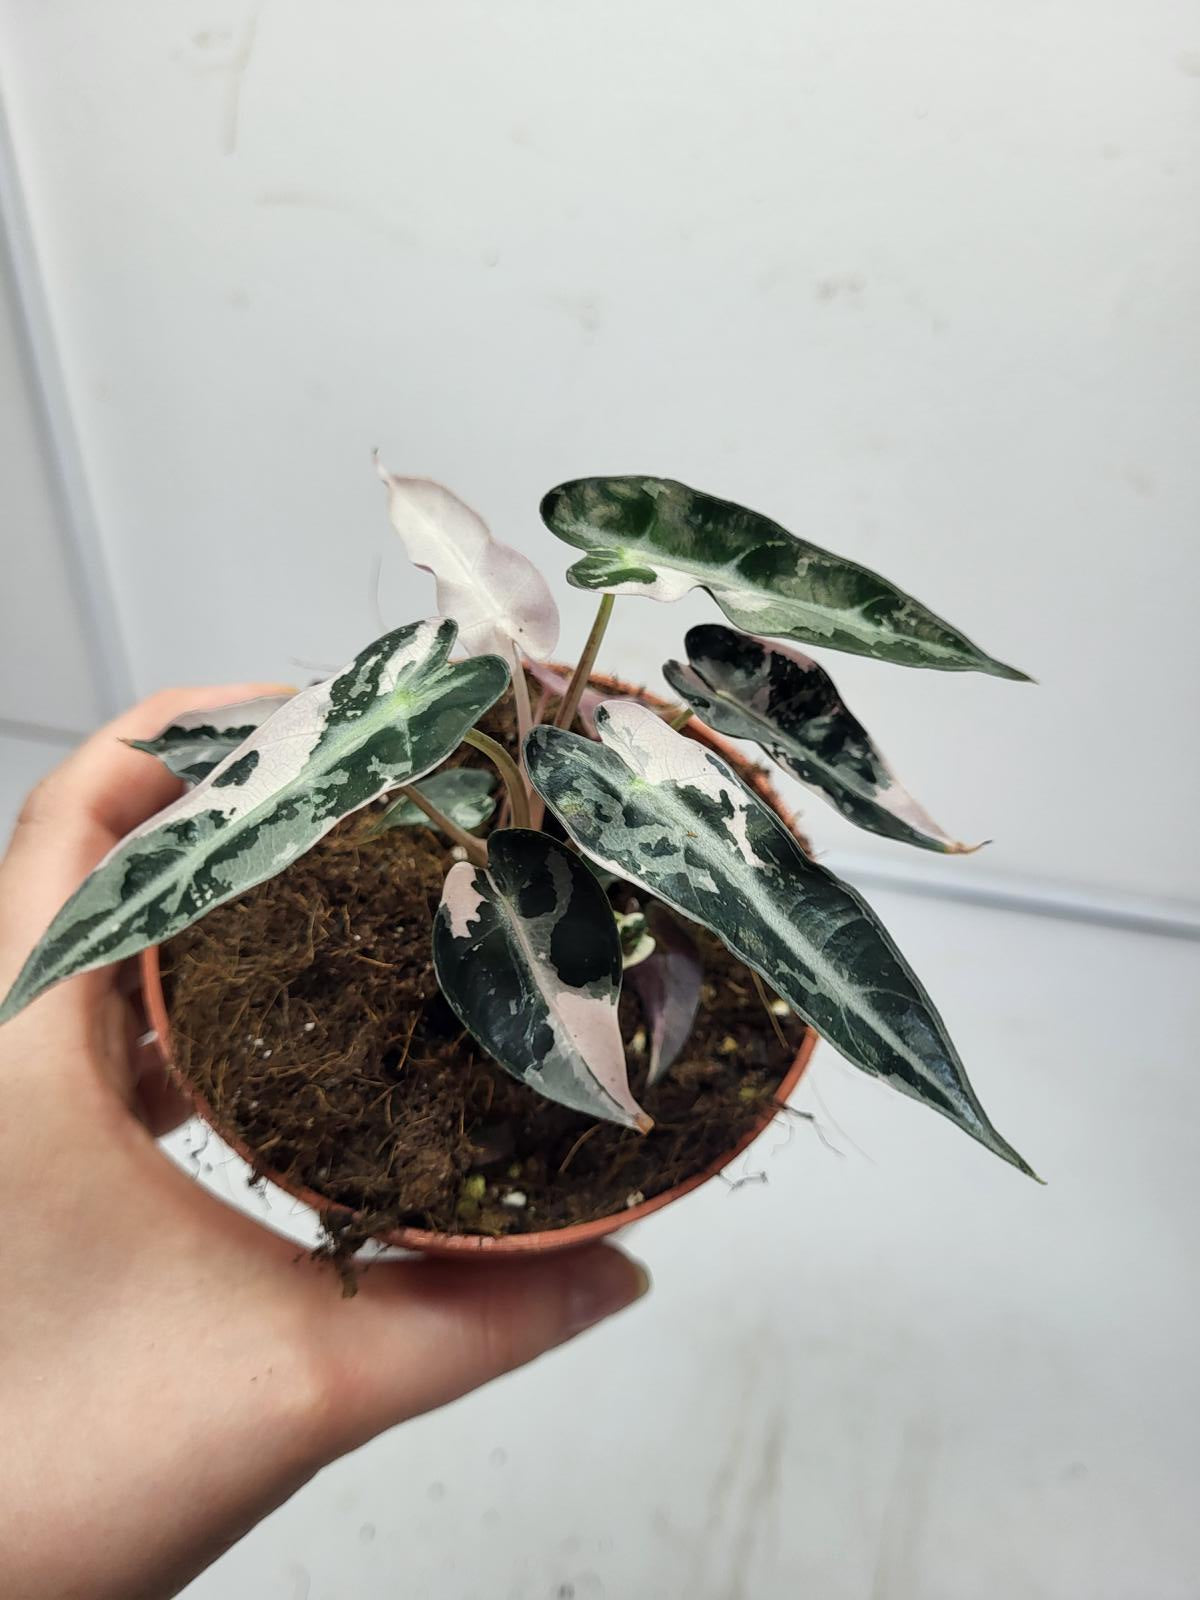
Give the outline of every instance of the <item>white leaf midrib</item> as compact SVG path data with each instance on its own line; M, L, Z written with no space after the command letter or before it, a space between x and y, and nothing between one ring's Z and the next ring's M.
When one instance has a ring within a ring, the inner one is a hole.
M648 821L669 827L673 824L694 835L692 843L700 842L699 852L708 867L714 867L744 895L768 927L773 926L771 912L778 916L778 909L765 896L761 877L741 853L733 854L733 867L729 866L731 852L720 849L715 828L679 797L679 789L699 786L668 780L643 780L659 791L667 818L651 816ZM918 1081L931 1082L944 1092L944 1086L930 1074L924 1063L883 1020L863 1006L858 986L847 986L835 970L808 941L801 941L801 961L810 967L820 986L843 1011L848 1011L913 1068ZM568 819L561 818L579 847L602 867L626 877L725 938L720 929L669 897L662 887L633 872L628 864L601 857L578 836ZM770 974L742 948L735 952L769 982L777 985L777 975ZM877 931L903 972L908 966L881 926ZM782 830L782 825L767 808L747 793L744 799L765 814L773 827ZM958 1059L944 1036L941 1040L951 1063ZM907 1004L907 997L872 986L873 992L888 992ZM800 997L789 996L803 1013ZM683 824L700 824L702 834ZM737 780L725 768L730 785ZM609 745L610 752L620 761L620 754ZM803 952L813 951L807 961Z

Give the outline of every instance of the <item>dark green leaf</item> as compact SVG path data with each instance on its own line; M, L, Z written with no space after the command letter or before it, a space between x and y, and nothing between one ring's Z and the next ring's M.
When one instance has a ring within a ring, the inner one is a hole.
M288 693L261 697L180 715L149 740L127 740L131 747L156 756L177 776L192 785L206 776L289 698Z
M685 637L690 666L671 661L663 666L664 677L709 727L728 736L752 741L798 778L829 800L850 822L877 834L941 853L967 853L976 848L955 841L936 824L896 778L863 727L846 708L830 676L811 658L715 624L692 627Z
M597 709L599 743L543 725L526 738L525 753L531 779L578 847L595 860L713 931L851 1062L937 1110L1020 1170L1031 1170L991 1125L972 1089L961 1061L929 996L861 895L809 858L773 811L746 787L719 757L666 725L654 712L631 700L612 700Z
M575 854L544 834L524 829L502 829L490 835L486 870L461 862L448 873L434 926L433 947L437 979L452 1009L474 1038L513 1076L550 1099L586 1114L645 1131L652 1123L630 1095L617 1012L621 975L621 954L616 922L601 887Z
M573 480L548 492L541 505L542 518L557 537L589 553L568 570L568 580L577 587L674 601L697 586L705 589L735 625L749 632L825 646L902 665L947 670L974 670L1021 681L1026 675L988 656L957 630L877 573L799 538L765 516L670 480L630 476Z
M484 824L496 808L493 795L496 779L494 771L460 766L435 772L414 786L450 821L465 831L472 832ZM377 834L395 827L410 826L434 827L431 820L408 796L401 796L380 818L370 832Z

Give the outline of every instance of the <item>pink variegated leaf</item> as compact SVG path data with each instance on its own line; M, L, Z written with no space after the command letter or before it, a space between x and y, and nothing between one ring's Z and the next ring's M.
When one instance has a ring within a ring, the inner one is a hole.
M650 1033L649 1086L659 1081L674 1063L691 1033L699 1003L703 974L702 962L695 942L680 924L659 905L650 906L646 920L655 945L653 953L644 960L627 969L627 981L638 996Z
M515 653L542 662L551 655L558 641L559 617L549 586L537 567L521 552L495 539L481 517L448 489L429 479L393 475L376 458L376 469L387 490L390 517L412 563L435 577L438 612L457 621L459 647L468 655L497 654L512 662Z
M630 1094L618 1018L622 955L616 923L602 888L577 854L541 832L512 827L490 834L486 868L461 861L448 873L434 926L433 955L438 982L451 1008L471 1035L506 1071L547 1098L592 1117L647 1132L653 1123Z

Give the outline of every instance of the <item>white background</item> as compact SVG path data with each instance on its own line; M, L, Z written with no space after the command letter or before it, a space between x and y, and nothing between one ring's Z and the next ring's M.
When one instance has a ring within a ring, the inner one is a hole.
M368 452L449 482L556 577L570 556L537 523L540 492L568 475L636 470L676 476L765 510L800 533L879 568L1040 685L827 661L917 797L953 832L997 842L972 859L938 860L854 832L812 801L806 823L839 860L941 887L1006 887L1023 904L1075 894L1106 910L1196 911L1200 894L1195 828L1200 379L1197 12L1176 0L857 3L705 0L171 3L0 0L0 73L20 180L0 307L0 786L4 807L113 697L175 681L303 675L297 660L337 663L374 632L373 561L389 623L425 613L432 588L392 547ZM772 1183L699 1195L638 1233L660 1287L625 1324L334 1469L196 1586L195 1595L280 1600L590 1596L1104 1597L1197 1595L1196 1211L1195 944L883 893L879 908L940 1001L996 1121L1053 1181L1039 1191L822 1052L797 1103L819 1112L841 1160L805 1133L758 1147ZM619 603L601 666L650 683L707 601ZM560 586L570 655L593 602Z
M371 560L390 540L368 450L378 444L397 468L444 478L555 574L567 557L535 516L541 491L578 473L645 471L677 476L766 510L797 531L881 568L1041 686L836 661L837 677L917 795L959 837L997 841L975 860L919 863L944 877L1009 874L1192 899L1200 897L1200 858L1190 824L1200 777L1185 702L1198 677L1199 325L1195 309L1200 51L1194 8L1171 0L900 4L477 2L10 4L0 7L4 83L36 241L136 686L295 672L294 656L336 662L372 635ZM707 601L668 611L641 600L620 606L605 664L651 680ZM383 583L386 616L399 622L430 606L429 586L391 554ZM820 836L831 845L895 855L823 815ZM566 595L568 642L579 639L591 601Z

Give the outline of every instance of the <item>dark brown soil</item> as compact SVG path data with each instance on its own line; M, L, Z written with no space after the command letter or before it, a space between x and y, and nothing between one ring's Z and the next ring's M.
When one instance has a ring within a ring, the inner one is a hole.
M620 1010L633 1090L656 1124L645 1137L551 1104L504 1073L467 1036L439 993L430 954L431 925L449 858L442 836L424 828L395 829L374 840L364 837L377 813L371 809L348 819L283 874L211 913L164 948L163 971L177 1067L208 1101L218 1123L239 1137L266 1169L361 1214L350 1230L336 1212L325 1220L344 1247L396 1225L492 1234L541 1230L613 1214L680 1182L718 1159L767 1108L804 1035L799 1018L770 1016L752 974L711 937L695 928L705 964L705 984L693 1036L664 1080L647 1091L645 1033L638 1000L628 986ZM506 708L493 714L489 732L508 733ZM501 1203L515 1191L526 1198L523 1207ZM613 894L623 907L631 892L627 885Z

